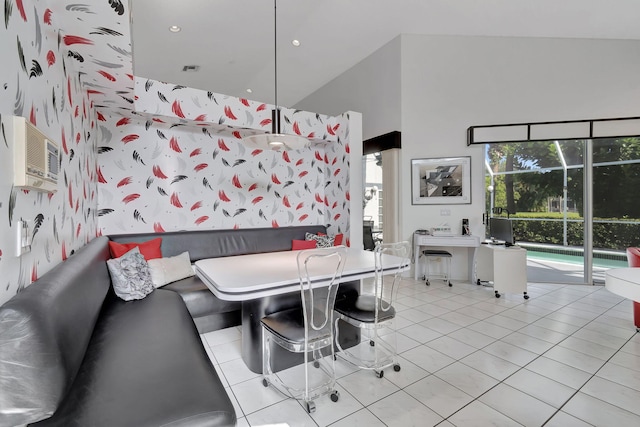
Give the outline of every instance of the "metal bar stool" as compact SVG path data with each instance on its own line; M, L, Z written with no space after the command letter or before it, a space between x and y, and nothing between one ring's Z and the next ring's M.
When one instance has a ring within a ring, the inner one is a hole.
M451 263L452 255L450 252L443 250L432 250L429 249L421 251L424 258L425 270L425 275L423 275L423 279L426 281L426 285L429 286L431 277L430 270L430 264L432 260L441 259L444 264L443 280L451 287L452 283L450 282L451 268Z

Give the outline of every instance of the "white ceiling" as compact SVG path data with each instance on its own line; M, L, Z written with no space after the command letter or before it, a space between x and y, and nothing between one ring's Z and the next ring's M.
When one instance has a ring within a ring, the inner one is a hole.
M332 0L278 0L278 105L291 106L357 63L400 34L631 39L640 40L640 0ZM274 9L272 0L130 0L132 12L133 65L135 75L239 97L274 103ZM200 70L194 73L182 72L183 65L200 65ZM178 24L183 30L172 34L167 28ZM290 42L295 37L303 44L296 49Z

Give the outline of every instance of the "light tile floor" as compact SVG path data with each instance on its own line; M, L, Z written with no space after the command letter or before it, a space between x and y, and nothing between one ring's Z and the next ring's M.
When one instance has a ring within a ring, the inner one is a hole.
M370 371L359 371L339 359L337 363L339 401L333 404L327 395L316 401L317 411L309 416L300 403L262 385L260 377L247 369L240 356L241 333L238 327L202 334L202 340L236 408L239 426L287 425L292 426L487 426L640 426L640 334L636 334L632 319L632 304L599 286L528 284L529 300L523 300L522 295L508 294L496 299L491 288L456 282L451 288L436 280L428 288L424 282L406 278L402 282L397 301L398 346L402 368L399 373L388 368L381 380Z

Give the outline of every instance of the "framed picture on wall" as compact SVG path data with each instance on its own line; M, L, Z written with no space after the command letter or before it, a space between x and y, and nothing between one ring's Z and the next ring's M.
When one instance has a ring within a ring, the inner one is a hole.
M411 163L412 185L412 204L417 205L442 204L471 204L471 157L444 157L440 158L412 159Z

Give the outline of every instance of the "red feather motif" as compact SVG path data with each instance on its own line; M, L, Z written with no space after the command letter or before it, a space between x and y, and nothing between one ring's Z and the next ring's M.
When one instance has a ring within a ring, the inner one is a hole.
M37 272L37 264L33 264L32 266L31 277L31 282L32 282L36 281L38 277ZM79 223L78 225L80 225Z
M288 196L284 196L283 199L283 205L288 208L292 207L291 206L290 202L289 201Z
M262 103L264 104L260 104L257 108L256 111L261 111L265 109L266 108L266 104Z
M178 100L176 100L172 105L172 110L175 115L181 118L185 118L185 116L181 108L181 106Z
M193 211L200 208L202 206L202 202L200 201L196 202L190 209L192 211Z
M345 149L346 153L349 154L350 152L350 148L349 144L346 144Z
M139 135L133 134L129 134L131 135L127 135L121 139L124 144L126 144L139 138Z
M44 23L48 25L51 25L52 23L52 19L51 21L52 15L52 10L47 8L45 11L43 18Z
M32 105L30 115L30 121L35 127L36 125L36 117L35 110L33 104Z
M325 206L327 206L328 208L329 204L328 198L326 195L324 201Z
M226 202L230 202L231 200L229 199L223 189L218 192L219 199L222 201Z
M116 124L116 128L117 127L129 124L130 123L130 119L125 117L125 118L120 119Z
M308 218L308 214L304 214L300 216L298 221L301 222Z
M299 210L304 207L304 203L302 202L301 202L296 206L296 210Z
M335 133L330 125L327 125L327 132L331 135L335 135Z
M326 153L324 159L325 164L328 164L329 162L328 156Z
M256 149L251 152L252 157L253 156L255 156L261 153L262 153L263 150L261 149Z
M81 139L81 134L78 132L76 135L76 144L80 144L79 143Z
M230 150L226 145L223 139L221 138L219 138L218 141L218 145L221 150L226 151L230 151Z
M334 175L335 176L336 176L340 173L341 169L339 168L335 170Z
M117 186L118 188L123 186L131 184L132 180L132 177L126 177L124 178L118 182ZM86 196L85 197L86 199Z
M225 106L224 108L224 112L227 117L232 120L237 120L237 118L233 113L230 106Z
M337 201L333 203L335 204L332 205L332 209L335 209L337 207L338 203Z
M97 113L97 117L99 121L106 121L106 119L103 114L99 113L101 112L95 112Z
M341 214L336 214L334 217L334 221L338 220L340 218Z
M74 113L74 117L76 117L76 119L79 115L79 105L76 105L76 107Z
M100 168L99 166L97 170L98 182L103 183L107 183L107 182L102 173Z
M161 166L154 165L152 169L154 175L159 178L162 179L166 179L167 177L163 172L160 167Z
M73 201L72 186L70 182L68 189L68 200L71 208L73 208Z
M315 137L315 133L313 132L312 132L308 134L307 137L307 138L312 139Z
M68 46L70 45L77 44L81 44L94 45L93 41L90 40L79 36L68 35L63 37L64 44Z
M106 72L106 71L101 70L97 72L107 79L112 82L115 82L116 80L116 78L112 75Z
M316 151L315 154L315 156L316 160L321 161L323 160L322 155L318 152L320 151Z
M49 50L47 53L46 57L47 61L49 67L56 63L56 59L55 55L53 51Z
M338 158L336 157L335 157L332 162L332 165L336 165L334 164L336 163Z
M80 234L81 228L81 224L80 222L77 226L76 234L76 238L78 238Z
M127 204L139 198L140 196L141 195L137 193L133 193L123 198L122 201L123 203Z
M68 257L66 251L66 243L64 240L62 243L62 249L61 253L62 259L63 261L67 259Z
M296 122L294 122L293 126L293 130L297 135L301 135L301 134L298 123Z
M239 131L235 131L232 133L234 137L238 139L242 139L242 136Z
M237 174L232 178L232 182L235 187L241 189L242 187L239 178Z
M341 124L337 124L333 126L333 131L335 132L339 129L340 125Z
M156 118L152 118L152 121L160 123L165 123L162 119Z
M172 194L170 197L170 203L174 206L178 208L182 208L183 206L180 201L177 193L172 193Z
M70 78L69 76L67 84L68 98L70 106L74 103L72 101L71 90L71 83Z
M261 201L263 200L263 196L258 196L253 199L251 203L255 205Z
M201 149L199 148L194 150L190 153L190 157L193 157L201 154Z
M206 163L203 163L196 165L194 168L195 171L198 172L208 167L208 164Z
M319 203L323 203L323 200L321 196L317 193L315 195L315 200Z
M249 101L247 99L241 98L240 97L240 102L244 105L248 107L249 105Z
M195 224L199 225L208 220L210 218L207 216L202 216L195 220Z
M27 23L27 19L22 0L16 0L16 4L20 14L25 23L26 21Z
M170 148L174 151L179 153L183 152L182 151L175 136L170 139Z
M277 221L276 220L272 220L272 227L275 228L279 228L279 225Z
M154 228L154 232L159 233L165 232L164 228L162 226L159 222L155 222L153 228Z
M272 174L271 177L272 182L275 184L281 184L281 183L277 177L276 174Z
M302 171L299 175L300 179L301 178L307 175L308 173L308 171Z
M346 200L349 201L350 201L350 193L347 191L345 195Z
M264 126L263 127L268 125L272 123L272 119L265 119L260 122L260 126Z
M256 189L257 189L258 185L259 184L255 183L251 185L248 190L250 192Z
M287 151L283 151L282 157L285 162L290 163L290 159Z
M299 166L304 163L302 162L304 161L302 158L300 159L296 162L296 166Z
M206 119L206 114L203 114L198 116L193 120L196 121L205 121Z

